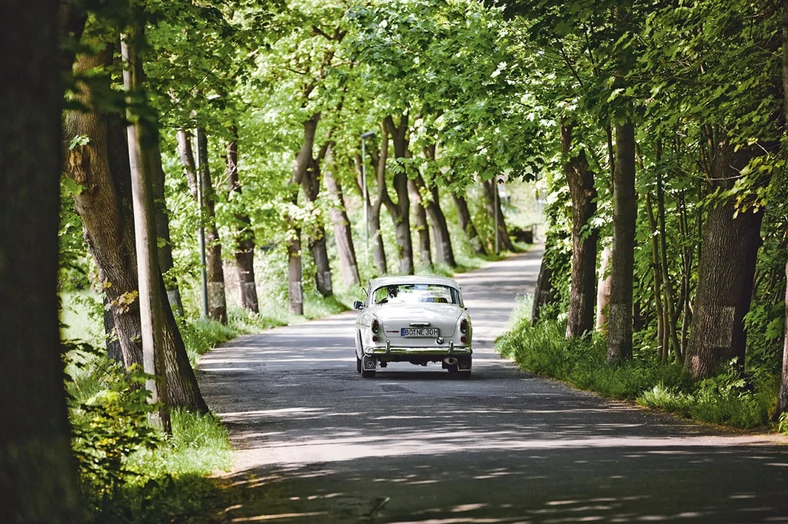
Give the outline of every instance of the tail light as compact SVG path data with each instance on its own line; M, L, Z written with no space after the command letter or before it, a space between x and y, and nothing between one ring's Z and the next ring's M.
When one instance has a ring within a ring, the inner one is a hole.
M372 322L371 326L371 330L375 333L378 333L380 328L379 320L375 319Z
M468 323L467 319L463 319L460 324L460 332L464 334L467 333L468 329Z

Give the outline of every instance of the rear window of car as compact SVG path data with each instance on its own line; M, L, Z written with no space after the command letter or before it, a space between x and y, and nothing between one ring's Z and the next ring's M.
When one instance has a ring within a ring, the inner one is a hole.
M373 293L373 303L377 305L386 304L410 304L423 303L460 304L459 292L454 288L448 286L433 284L399 284L379 287Z

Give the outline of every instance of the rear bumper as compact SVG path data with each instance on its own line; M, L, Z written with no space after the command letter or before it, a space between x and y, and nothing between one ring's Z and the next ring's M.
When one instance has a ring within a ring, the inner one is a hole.
M451 341L447 346L435 347L429 347L395 346L387 342L386 346L372 346L364 348L364 355L378 357L388 361L409 361L415 358L422 358L426 360L437 361L450 357L467 356L473 354L472 347L468 345L460 346L455 346Z

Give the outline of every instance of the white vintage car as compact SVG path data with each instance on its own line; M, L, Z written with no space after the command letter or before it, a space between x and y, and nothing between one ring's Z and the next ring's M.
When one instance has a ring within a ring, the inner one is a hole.
M472 327L470 317L465 308L458 283L451 278L427 276L394 276L372 279L366 289L367 296L365 302L355 301L354 308L360 311L356 323L355 348L358 372L365 378L374 377L378 367L386 367L389 362L406 362L426 366L428 362L441 362L444 369L466 378L470 376L472 364Z

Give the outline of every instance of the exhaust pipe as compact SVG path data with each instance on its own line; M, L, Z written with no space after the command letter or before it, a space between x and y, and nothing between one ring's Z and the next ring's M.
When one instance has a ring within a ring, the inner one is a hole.
M458 361L459 360L455 357L448 357L444 359L444 363L448 366L453 366L457 365Z

